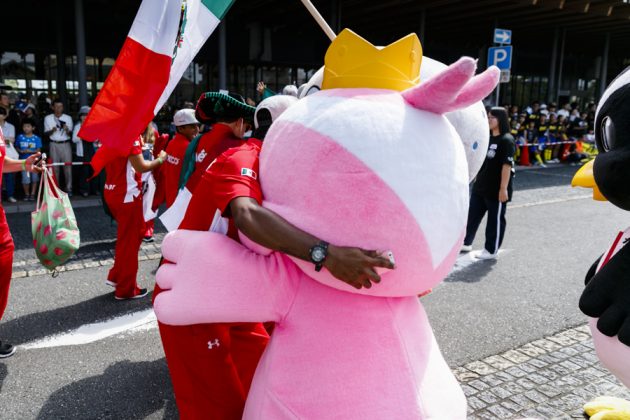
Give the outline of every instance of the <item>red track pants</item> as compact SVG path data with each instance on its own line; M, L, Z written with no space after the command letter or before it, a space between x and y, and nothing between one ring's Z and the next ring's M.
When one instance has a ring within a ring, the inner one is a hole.
M0 320L2 317L5 309L7 305L12 271L12 265L14 249L14 245L5 216L4 209L0 205Z
M106 194L105 199L108 206L117 223L117 239L115 249L114 265L110 270L108 276L108 280L116 283L115 295L118 297L131 297L137 294L138 289L136 281L138 266L138 254L145 231L145 225L142 206L142 201L141 197L129 203L123 203L122 197Z
M240 420L242 416L245 402L257 364L270 338L261 323L201 324L186 326L172 326L158 323L161 337L170 373L181 420ZM156 285L154 297L161 291Z

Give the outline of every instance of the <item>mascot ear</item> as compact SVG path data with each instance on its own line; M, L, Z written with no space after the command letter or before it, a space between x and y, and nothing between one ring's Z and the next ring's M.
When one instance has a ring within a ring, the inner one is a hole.
M496 87L501 73L497 67L492 66L482 73L476 76L474 74L476 67L476 60L469 57L463 57L443 71L428 80L401 93L407 102L415 108L441 114L467 107L485 98Z

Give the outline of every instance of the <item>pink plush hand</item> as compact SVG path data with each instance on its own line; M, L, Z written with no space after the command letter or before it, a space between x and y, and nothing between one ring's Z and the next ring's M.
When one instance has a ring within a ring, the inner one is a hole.
M172 325L187 325L200 323L277 321L286 314L295 292L294 284L299 277L298 270L288 258L280 254L274 253L266 257L256 254L230 238L216 233L179 230L168 234L162 244L163 257L171 263L166 263L157 271L156 282L163 291L156 298L154 304L155 313L161 322Z

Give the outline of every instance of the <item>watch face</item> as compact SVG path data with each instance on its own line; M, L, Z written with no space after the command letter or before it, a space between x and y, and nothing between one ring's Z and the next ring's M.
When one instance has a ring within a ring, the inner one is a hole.
M313 249L311 256L313 261L316 262L320 262L325 258L325 254L323 249L319 247L317 247Z

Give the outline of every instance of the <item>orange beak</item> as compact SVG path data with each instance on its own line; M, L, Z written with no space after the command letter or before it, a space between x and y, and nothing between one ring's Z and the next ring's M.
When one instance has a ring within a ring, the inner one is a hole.
M579 187L592 188L593 192L593 199L597 201L608 201L603 195L599 189L594 179L593 171L594 159L593 159L581 167L576 173L573 178L571 183L572 187Z

